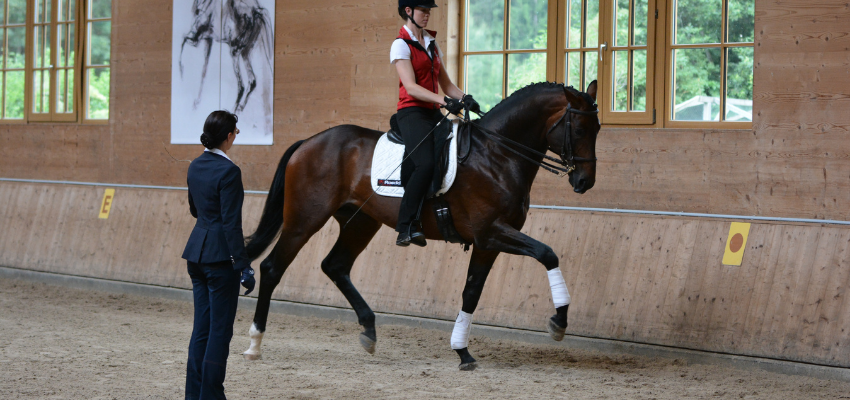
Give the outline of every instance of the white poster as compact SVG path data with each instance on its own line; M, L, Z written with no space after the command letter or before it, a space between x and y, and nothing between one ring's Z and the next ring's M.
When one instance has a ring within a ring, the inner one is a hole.
M173 7L171 127L171 144L199 144L204 122L212 111L225 110L235 113L239 118L238 126L240 134L235 144L273 145L274 23L275 1L269 0L174 0Z

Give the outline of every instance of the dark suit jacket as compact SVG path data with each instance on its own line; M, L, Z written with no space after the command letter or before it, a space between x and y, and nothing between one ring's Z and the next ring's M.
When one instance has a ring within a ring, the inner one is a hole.
M242 208L244 193L241 177L241 170L234 163L222 156L209 152L205 152L191 163L187 176L190 212L197 220L183 253L182 258L195 263L213 263L232 260L233 269L240 270L249 266L250 262L245 251L242 227Z

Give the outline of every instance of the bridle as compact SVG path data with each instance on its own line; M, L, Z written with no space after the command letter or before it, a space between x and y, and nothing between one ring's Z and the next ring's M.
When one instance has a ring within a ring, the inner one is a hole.
M547 150L560 155L560 159L555 158L531 148L484 127L473 121L468 119L468 111L466 114L466 118L470 125L475 127L484 133L495 139L495 143L500 146L552 173L562 177L570 173L576 169L576 162L596 162L597 158L576 157L573 153L573 136L571 120L573 114L584 115L595 115L599 113L598 109L587 111L575 109L571 108L566 92L567 88L564 88L564 94L567 101L567 107L564 113L555 124L547 130L546 138L560 124L566 120L564 127L564 139L562 142L560 152L547 146ZM526 155L511 147L512 146L518 147L538 157L541 157L558 165L554 165L546 161L538 161Z

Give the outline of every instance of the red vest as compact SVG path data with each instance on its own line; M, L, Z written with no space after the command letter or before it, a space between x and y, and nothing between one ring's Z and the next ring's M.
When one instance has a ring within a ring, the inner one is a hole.
M410 60L413 67L417 84L435 93L438 93L439 76L441 67L441 61L436 48L435 39L431 43L431 48L433 56L433 61L428 55L425 49L417 42L411 43L412 39L405 28L401 27L398 38L406 40L411 52L411 56ZM439 109L439 105L435 103L424 102L416 99L409 95L400 79L399 82L399 98L397 110L413 106L426 108ZM435 38L437 32L427 30L431 37Z

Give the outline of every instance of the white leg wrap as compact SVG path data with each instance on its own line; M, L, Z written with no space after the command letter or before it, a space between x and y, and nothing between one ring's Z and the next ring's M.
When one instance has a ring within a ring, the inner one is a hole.
M260 347L263 337L263 333L259 331L253 322L249 330L249 336L251 340L249 349L242 354L246 355L259 356L261 353Z
M472 314L470 314L460 311L454 326L451 338L451 348L455 350L463 349L468 347L468 340L471 329Z
M547 271L554 305L556 308L570 304L571 300L565 281L559 267L551 270Z

